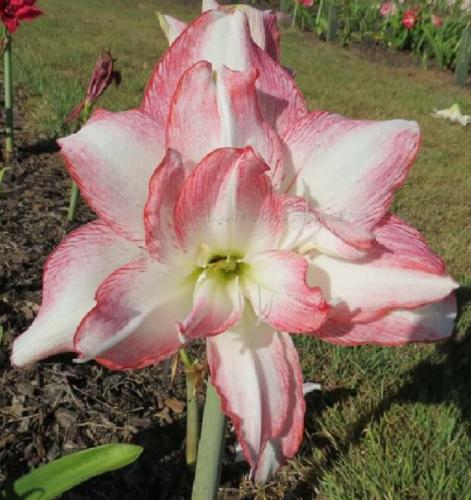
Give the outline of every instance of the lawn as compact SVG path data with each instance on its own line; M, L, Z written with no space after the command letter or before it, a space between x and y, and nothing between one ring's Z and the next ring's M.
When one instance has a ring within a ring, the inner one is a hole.
M424 233L432 248L443 256L451 273L463 285L459 292L460 312L455 338L443 344L387 349L367 347L344 349L303 338L298 340L305 378L322 384L322 392L309 396L305 440L298 457L266 487L255 490L247 481L242 484L239 495L255 493L270 498L279 498L290 490L294 498L348 499L353 498L418 499L471 498L471 306L471 272L469 266L471 254L471 129L432 118L429 113L458 101L466 113L471 114L471 91L454 86L450 75L416 68L405 59L384 57L374 61L362 52L316 41L310 34L285 29L283 40L283 63L297 71L296 79L311 109L329 109L353 118L370 119L406 118L418 121L423 131L423 143L421 153L406 184L396 198L395 211ZM195 2L162 0L75 0L66 4L63 0L40 0L46 15L36 22L22 27L15 39L15 76L28 96L26 104L30 127L39 138L61 135L63 118L80 99L100 48L110 48L124 77L121 86L110 90L101 102L102 107L122 111L138 104L153 65L167 44L158 27L156 11L161 10L189 20L199 9Z

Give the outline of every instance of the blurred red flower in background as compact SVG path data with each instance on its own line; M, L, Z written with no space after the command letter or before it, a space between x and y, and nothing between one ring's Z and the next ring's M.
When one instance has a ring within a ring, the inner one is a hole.
M415 9L410 9L406 11L405 12L402 19L402 23L404 27L408 30L410 30L414 28L417 23L418 17L418 11Z
M10 33L14 33L18 27L21 21L28 20L32 20L44 13L39 8L35 7L36 0L0 0L0 17L2 22Z

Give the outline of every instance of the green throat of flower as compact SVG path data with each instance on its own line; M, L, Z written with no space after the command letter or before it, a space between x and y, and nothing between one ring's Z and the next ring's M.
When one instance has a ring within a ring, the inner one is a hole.
M209 259L206 268L210 274L214 273L219 278L226 279L228 280L241 275L246 265L242 261L242 257L238 255L214 255Z

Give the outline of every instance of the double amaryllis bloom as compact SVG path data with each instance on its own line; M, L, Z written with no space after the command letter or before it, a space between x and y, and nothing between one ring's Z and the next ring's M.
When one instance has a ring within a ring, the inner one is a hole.
M223 410L232 421L255 480L264 481L300 447L305 409L302 374L296 350L288 332L306 334L339 345L379 344L388 345L441 340L451 335L456 309L453 291L457 284L446 274L443 261L430 251L420 233L388 211L395 191L401 186L417 154L421 135L417 123L399 120L381 122L352 120L326 112L309 112L291 76L253 40L265 25L252 23L243 9L215 9L205 12L179 34L154 71L140 108L119 114L98 110L79 132L59 141L68 169L98 219L71 233L50 256L45 266L42 308L31 326L14 344L12 362L19 367L61 351L75 351L82 361L94 359L112 369L142 368L168 358L193 339L205 339L211 379L221 398Z
M41 15L42 15L42 11L35 6L37 0L0 0L0 17L2 22L10 33L14 33L17 29L19 27L20 21L28 20L32 20Z

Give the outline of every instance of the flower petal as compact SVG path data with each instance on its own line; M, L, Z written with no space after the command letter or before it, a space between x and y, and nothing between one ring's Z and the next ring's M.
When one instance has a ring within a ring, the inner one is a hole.
M188 172L211 151L223 145L221 139L221 122L217 103L216 86L213 78L212 65L206 61L200 61L184 72L176 88L172 101L167 122L166 135L166 141L167 147L175 149L181 154L183 162Z
M318 336L323 340L337 345L352 346L367 344L373 344L385 346L396 346L416 342L433 342L443 340L451 336L456 318L456 300L454 294L451 295L439 302L428 304L416 309L406 310L398 309L377 320L365 323L356 323L344 324L333 321L326 322L321 329Z
M39 313L28 330L16 339L13 346L12 363L17 366L23 366L56 353L73 350L73 337L76 329L83 317L95 304L94 297L97 287L104 278L116 268L134 259L140 254L140 250L123 238L117 235L102 222L96 221L85 225L69 234L51 254L45 264L43 278L43 294L42 303Z
M39 8L32 6L27 6L25 5L16 10L14 14L18 19L23 20L32 20L42 15L43 13Z
M187 26L187 24L171 16L158 13L159 24L167 39L170 46L176 39L177 39Z
M260 75L257 81L257 90L260 108L264 119L279 133L284 133L292 123L307 112L302 95L287 72L273 61L270 56L258 47L252 40L246 15L237 9L229 13L213 10L204 13L192 23L187 28L168 50L158 64L147 87L142 105L142 109L161 123L165 121L175 89L183 72L197 62L203 60L210 62L216 71L224 65L233 70L247 70L253 67L258 70Z
M199 261L197 257L202 248L209 248L208 260L217 255L241 257L247 253L268 248L280 237L282 220L281 203L273 191L269 178L265 174L267 167L254 153L251 148L241 149L224 148L212 152L195 168L187 179L181 191L175 208L174 221L178 240L182 248L191 254L192 261ZM200 263L203 268L209 261Z
M144 238L143 214L150 176L163 157L164 129L151 118L136 110L120 113L112 113L101 110L95 112L92 118L79 132L58 141L71 175L80 188L82 195L93 210L116 231L133 241L142 242Z
M256 83L258 79L258 72L254 69L243 72L233 71L224 67L218 72L218 104L223 127L222 146L239 147L252 146L256 153L260 155L270 168L269 174L276 188L281 181L282 151L282 144L277 134L263 118L258 105L257 98Z
M236 323L240 318L244 309L244 300L240 291L238 276L228 280L214 272L208 271L201 274L196 284L193 296L193 308L190 314L179 326L180 333L187 339L193 339L218 334L225 331Z
M172 100L167 126L167 147L177 149L182 155L185 167L189 170L211 151L219 147L241 147L252 146L271 168L270 175L276 178L279 184L281 177L282 151L281 141L273 130L263 119L258 107L256 89L257 71L253 69L243 72L233 71L224 67L213 74L211 65L205 61L199 61L182 75Z
M290 251L269 251L247 257L244 261L246 265L241 283L259 319L266 321L275 329L297 333L307 332L317 330L327 318L329 307L322 297L320 289L309 287L306 281L308 266L308 261L304 257Z
M173 150L168 150L166 155L152 176L149 185L149 194L145 205L144 216L146 246L152 255L158 260L164 262L170 259L172 252L179 251L176 239L175 231L173 225L173 212L177 198L185 178L185 171L179 153Z
M330 317L338 321L366 322L374 320L395 309L413 309L445 298L458 286L454 280L444 272L441 260L430 251L419 233L394 216L387 216L375 230L377 245L363 260L351 262L330 257L326 255L314 255L311 259L308 282L321 288L326 298L334 302Z
M147 259L140 259L118 269L101 284L96 295L97 306L85 317L78 329L74 341L76 351L80 353L82 361L93 359L112 369L131 369L141 368L158 362L174 354L181 347L182 342L177 329L177 321L185 316L191 308L191 298L192 284L190 280L184 279L180 273Z
M420 140L420 132L417 123L400 120L378 122L351 120L332 114L320 112L310 114L299 121L287 134L285 138L287 149L285 161L286 174L283 188L291 193L308 198L316 208L332 217L362 225L367 229L371 229L386 213L391 203L394 192L401 186L416 156Z
M314 249L326 254L351 260L363 258L374 241L374 236L368 231L357 225L344 221L323 217L303 199L298 197L285 196L283 200L285 227L284 234L280 242L279 248L289 250L297 249L302 254Z
M246 312L243 319L238 326L225 333L207 339L207 349L211 380L220 396L224 413L229 416L235 428L245 456L251 467L251 475L259 482L265 482L277 468L296 453L302 440L305 408L304 404L302 376L296 351L288 334L273 332L267 325L259 324Z

